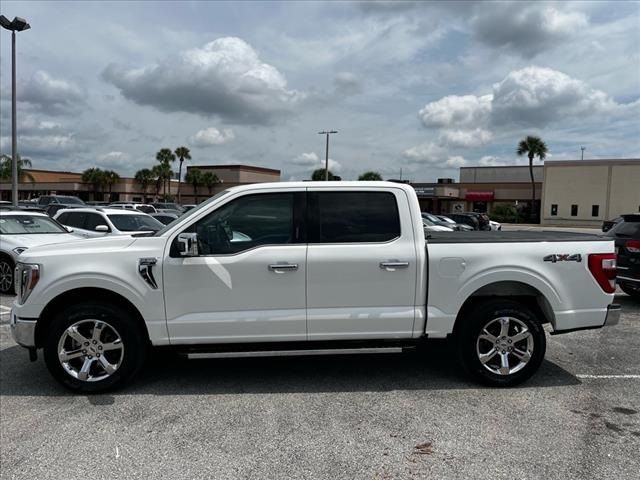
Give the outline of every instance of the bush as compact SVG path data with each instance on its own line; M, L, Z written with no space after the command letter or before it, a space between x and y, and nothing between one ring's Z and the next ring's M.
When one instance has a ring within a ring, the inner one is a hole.
M506 203L498 203L493 205L490 216L492 220L502 223L519 223L524 220L520 214L519 214L518 210L514 204Z

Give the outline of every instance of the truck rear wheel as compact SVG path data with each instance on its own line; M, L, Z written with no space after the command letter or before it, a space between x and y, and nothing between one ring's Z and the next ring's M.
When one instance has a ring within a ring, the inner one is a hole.
M68 307L56 316L48 328L44 344L44 356L46 364L51 374L66 387L77 392L96 393L117 388L133 377L143 365L147 350L147 341L143 333L130 313L114 305L89 302Z
M527 380L536 372L544 358L546 347L546 336L541 323L531 309L515 301L498 299L488 301L475 308L460 320L463 324L460 329L457 339L460 359L464 368L475 380L487 385L499 387L514 386Z

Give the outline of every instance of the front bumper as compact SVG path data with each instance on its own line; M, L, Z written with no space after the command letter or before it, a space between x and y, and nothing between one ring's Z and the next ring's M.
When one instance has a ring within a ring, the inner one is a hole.
M610 326L617 325L619 322L621 314L621 306L617 304L612 304L607 307L607 313L603 327L604 326Z
M36 344L35 335L37 319L23 319L18 317L12 309L10 316L10 326L12 335L16 343L24 347L31 348L35 348Z

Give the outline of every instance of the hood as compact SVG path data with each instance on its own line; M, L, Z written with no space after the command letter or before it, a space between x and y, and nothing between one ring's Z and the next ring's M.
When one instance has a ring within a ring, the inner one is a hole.
M62 243L37 246L29 249L21 254L21 260L27 262L33 261L36 262L38 258L49 256L91 254L99 254L119 251L126 248L132 244L136 239L130 236L109 236L93 239L81 239L77 241L75 236L73 241Z
M18 247L25 247L30 249L38 246L82 240L82 238L69 233L56 233L52 234L45 234L1 235L3 247L12 249Z

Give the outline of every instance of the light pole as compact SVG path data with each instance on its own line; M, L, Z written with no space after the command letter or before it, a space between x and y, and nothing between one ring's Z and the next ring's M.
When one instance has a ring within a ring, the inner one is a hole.
M584 158L584 152L586 149L586 147L584 146L579 147L581 148L581 160L585 159Z
M10 22L4 15L0 15L0 25L4 28L12 32L12 203L15 208L18 204L18 186L17 143L16 120L16 39L16 31L20 32L29 29L30 25L22 17L16 17Z
M329 135L332 134L338 133L337 131L333 130L329 131L324 131L318 132L318 134L325 135L326 135L326 145L325 166L325 181L328 181L328 163L329 153L328 155L329 147Z

